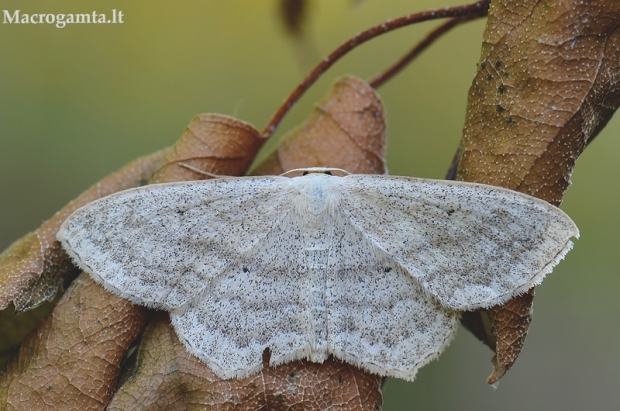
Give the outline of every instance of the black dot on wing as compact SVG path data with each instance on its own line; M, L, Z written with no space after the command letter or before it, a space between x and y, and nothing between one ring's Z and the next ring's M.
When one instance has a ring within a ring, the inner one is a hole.
M391 267L387 267L385 268L384 269L384 273L388 273L392 271L392 268Z
M242 269L244 273L248 273L249 271L249 269L247 267L243 267Z

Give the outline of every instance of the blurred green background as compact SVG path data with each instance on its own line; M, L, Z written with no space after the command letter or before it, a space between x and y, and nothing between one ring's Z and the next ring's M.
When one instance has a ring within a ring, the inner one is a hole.
M260 129L309 68L279 21L276 0L192 1L175 2L154 0L148 2L51 0L35 1L2 0L2 10L21 9L23 13L68 13L124 11L124 25L72 25L61 30L49 25L0 25L0 249L37 226L92 183L132 159L173 143L193 116L207 111L228 114L253 123ZM620 403L620 328L619 275L620 191L614 178L620 146L620 122L614 118L579 160L563 208L579 225L583 235L567 258L537 290L534 321L521 358L494 391L484 383L491 370L491 352L463 329L441 358L423 369L414 383L390 380L385 391L384 410L617 410ZM443 178L461 135L467 94L479 53L484 21L476 21L453 31L424 53L418 61L379 90L387 110L390 135L388 165L392 174ZM318 59L356 33L384 20L424 9L460 4L453 0L382 1L318 0L312 2L307 34ZM347 72L367 79L396 59L437 23L428 23L391 33L359 48L330 70L291 113L275 138L301 121L336 77Z

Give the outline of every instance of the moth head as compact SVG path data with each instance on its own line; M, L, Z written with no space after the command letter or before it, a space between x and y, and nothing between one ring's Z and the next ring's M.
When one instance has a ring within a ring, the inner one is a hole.
M311 167L307 168L303 168L293 169L286 172L281 176L294 177L304 176L312 174L325 174L330 176L334 175L339 177L346 176L352 174L347 171L342 169L329 167Z

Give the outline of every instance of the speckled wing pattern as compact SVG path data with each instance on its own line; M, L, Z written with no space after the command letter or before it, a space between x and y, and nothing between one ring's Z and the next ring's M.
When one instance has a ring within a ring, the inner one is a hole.
M539 283L566 254L572 247L571 237L579 237L579 231L571 219L559 209L542 200L503 188L463 182L384 176L358 176L352 175L342 180L348 195L343 197L343 209L347 217L357 229L365 233L374 245L382 249L396 261L444 306L463 311L496 305L526 291Z
M375 373L412 380L420 367L437 357L453 337L458 323L458 310L495 305L537 284L570 248L569 237L579 235L575 225L561 210L523 194L482 185L387 176L355 176L337 177L315 172L303 177L258 177L156 185L129 190L97 201L75 212L62 226L58 236L74 261L107 289L138 304L169 310L174 328L189 351L206 363L222 378L244 377L261 370L263 350L270 348L272 365L303 358L322 363L330 354Z
M368 242L364 235L342 220L340 213L305 225L291 212L268 233L254 248L212 281L208 293L182 314L171 312L171 319L176 331L189 350L223 378L244 377L262 369L262 352L269 346L271 364L275 365L298 359L322 362L331 354L345 361L379 374L412 379L420 367L437 357L452 338L458 324L458 314L427 298L419 285L381 251ZM310 230L317 236L307 235Z
M225 269L239 255L255 246L284 215L272 211L282 209L288 199L282 197L289 180L283 177L267 177L259 179L219 179L217 184L194 182L154 185L127 190L96 201L78 210L64 222L57 236L76 264L112 292L135 303L163 310L181 310L209 285L209 280Z

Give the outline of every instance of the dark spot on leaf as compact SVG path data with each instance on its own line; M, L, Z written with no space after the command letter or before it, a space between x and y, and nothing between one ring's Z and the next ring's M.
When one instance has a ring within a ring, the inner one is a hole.
M502 83L498 88L498 92L501 94L503 94L504 93L506 89L504 85Z
M500 69L502 64L501 61L496 61L495 66L496 69Z
M512 117L508 117L506 121L507 121L508 124L513 124L514 121Z
M505 110L501 105L497 105L497 112L500 113L504 111Z

